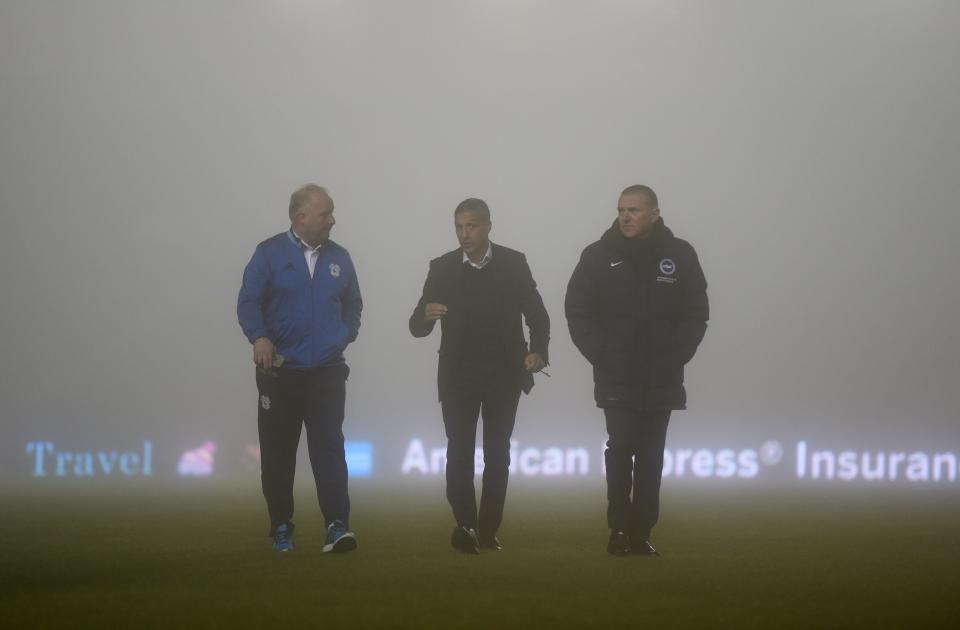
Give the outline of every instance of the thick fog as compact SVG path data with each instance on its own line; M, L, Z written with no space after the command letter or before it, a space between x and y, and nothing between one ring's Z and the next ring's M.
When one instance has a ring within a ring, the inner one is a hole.
M411 439L421 439L427 449L445 444L435 382L439 330L426 339L413 339L406 328L431 259L456 247L452 209L467 196L483 197L492 207L493 241L525 252L552 320L551 367L520 405L515 436L520 447L587 447L595 474L605 431L593 399L590 367L571 343L563 314L564 288L581 251L612 223L620 189L641 182L658 191L665 224L696 247L708 281L712 315L705 341L687 370L688 410L674 414L667 447L755 449L774 439L793 457L796 441L836 451L960 452L960 334L960 213L960 72L960 4L950 1L730 2L486 0L474 2L70 2L1 0L0 7L0 331L1 469L5 481L35 483L35 442L51 443L54 451L139 451L150 440L153 476L174 476L180 453L212 440L223 471L243 471L257 438L253 354L236 321L236 300L243 269L258 242L288 228L289 193L308 181L328 187L337 206L333 239L351 251L365 303L359 339L348 348L347 440L372 442L376 477L398 476Z

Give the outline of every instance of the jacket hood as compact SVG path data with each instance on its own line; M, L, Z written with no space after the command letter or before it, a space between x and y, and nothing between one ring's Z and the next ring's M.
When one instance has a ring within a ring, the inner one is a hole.
M623 236L618 226L618 220L615 219L610 227L602 235L600 241L607 247L619 253L625 253L629 248L629 240ZM650 244L657 247L665 241L674 238L672 231L665 224L662 217L659 217L653 228L650 238Z

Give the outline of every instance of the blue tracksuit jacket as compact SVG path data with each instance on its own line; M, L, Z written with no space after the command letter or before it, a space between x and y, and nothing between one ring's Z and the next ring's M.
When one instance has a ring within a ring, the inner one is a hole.
M342 352L357 336L360 325L362 301L355 269L347 250L332 241L328 241L321 247L312 279L303 252L289 230L260 243L244 271L237 307L239 324L250 343L261 337L268 337L285 360L283 368L308 369L343 362Z

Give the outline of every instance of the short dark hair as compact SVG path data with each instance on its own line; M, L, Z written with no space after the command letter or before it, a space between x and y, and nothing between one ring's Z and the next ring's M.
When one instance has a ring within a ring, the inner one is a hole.
M621 196L636 194L641 194L647 197L648 201L652 204L653 208L659 208L658 199L656 193L649 187L645 185L638 185L630 185L622 191Z
M490 223L490 213L489 208L484 200L477 198L469 198L459 203L455 210L454 215L455 217L460 214L466 212L471 212L475 213L486 222Z

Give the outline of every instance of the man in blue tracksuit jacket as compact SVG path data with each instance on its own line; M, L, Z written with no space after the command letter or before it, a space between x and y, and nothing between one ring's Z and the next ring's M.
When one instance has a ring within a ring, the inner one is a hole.
M335 222L333 201L325 189L310 183L292 194L289 209L291 228L260 243L244 271L237 309L240 326L253 348L258 393L258 429L260 442L262 486L271 523L270 533L277 551L293 550L293 487L297 448L302 426L306 427L309 455L316 483L318 500L328 528L323 551L341 552L356 549L356 539L349 529L349 503L343 433L345 382L350 371L343 358L344 348L357 337L363 304L354 267L348 251L328 238Z

